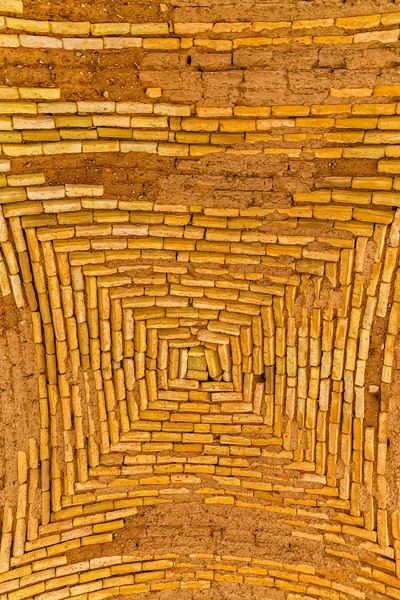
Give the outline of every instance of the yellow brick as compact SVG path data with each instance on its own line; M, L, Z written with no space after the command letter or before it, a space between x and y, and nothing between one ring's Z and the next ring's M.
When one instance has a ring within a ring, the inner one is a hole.
M369 531L362 528L360 528L353 526L347 525L343 525L342 528L343 533L356 536L369 541L374 542L376 541L376 532L374 531Z
M174 26L174 32L179 35L195 35L200 33L204 33L213 29L213 23L174 23L173 28Z
M82 152L88 153L95 152L118 152L120 149L119 141L109 141L111 142L97 140L93 141L82 141Z
M326 18L324 19L299 20L294 20L292 25L293 29L312 28L317 27L315 28L322 27L329 27L334 25L334 19L330 18Z
M63 43L60 39L49 36L41 35L28 35L20 34L19 37L21 46L26 48L55 49L60 49L63 47ZM65 38L65 42L71 38Z
M197 113L198 117L203 118L212 118L225 117L229 117L233 115L233 109L228 107L197 107Z
M180 45L180 40L175 38L145 38L143 41L143 48L149 50L175 50L179 49Z
M396 195L395 193L378 192L373 194L373 203L380 205L389 206L393 208L397 206L398 208L400 205L400 194Z
M242 583L243 581L243 576L239 575L233 575L222 573L216 572L214 578L215 581L227 582L232 583Z
M104 49L116 49L133 48L137 48L142 46L142 38L126 37L104 37Z
M271 112L271 107L256 107L236 106L234 109L235 116L242 117L266 117L270 116Z
M188 105L169 104L163 103L154 104L154 114L162 115L167 116L177 116L186 117L190 116L191 112L191 107Z
M394 43L398 41L399 37L399 31L397 28L396 30L386 31L379 31L363 33L359 33L354 35L354 43L359 43L378 42L386 44Z
M147 88L146 91L146 96L147 96L154 99L156 98L160 98L162 95L162 89L158 87L159 88L155 88L151 87L153 88Z
M394 115L396 111L396 103L384 104L377 103L370 104L357 104L352 107L352 113L362 115L374 114L379 115Z
M376 147L360 146L358 147L347 147L343 148L343 158L365 158L378 159L384 157L385 147Z
M169 31L168 23L136 23L131 25L131 29L130 33L133 35L168 35Z
M312 36L298 36L292 38L293 42L298 43L307 44L311 44L313 40ZM274 44L285 43L284 38L275 38L273 41Z
M20 46L20 40L18 35L16 34L0 34L0 48L15 48Z
M23 141L23 137L21 133L15 132L0 132L0 143L20 143Z
M330 202L331 196L331 190L321 190L313 192L305 193L297 193L293 194L294 200L297 202L325 203Z
M10 170L10 162L8 159L0 158L0 173L8 173Z
M50 30L48 21L36 21L28 19L6 17L6 28L11 29L33 33L48 33Z
M229 505L233 505L234 503L234 497L232 496L211 496L205 498L204 501L205 504L216 504Z
M131 119L127 114L126 116L120 115L93 115L92 120L93 126L100 127L129 128L131 123Z
M235 33L240 32L246 29L251 29L251 22L236 22L232 23L224 22L216 22L213 27L213 33Z
M312 105L311 110L311 115L327 115L334 114L351 113L351 104L341 104L337 105L331 104L327 104L325 105ZM373 106L372 104L367 106Z
M185 119L182 119L182 129L185 131L204 131L202 132L217 131L219 128L219 121L215 119L190 118L189 118Z
M23 12L23 4L22 0L0 0L0 11L3 12L9 13L22 14Z
M131 152L143 152L147 153L156 154L157 152L157 142L140 142L120 141L120 148L122 153Z
M69 142L65 141L66 142L44 143L43 146L43 153L46 155L60 154L69 153L80 153L82 150L81 142L77 141L73 141Z
M155 583L151 584L151 590L166 590L177 589L181 586L179 582L161 582L159 583Z
M210 581L193 581L181 580L180 585L181 589L187 589L191 590L202 589L208 589L212 586L211 585Z
M188 156L189 152L189 146L185 144L169 143L160 143L158 146L158 154L165 156Z
M335 124L335 119L331 118L316 118L311 117L307 118L296 118L296 126L300 127L323 128L332 128Z
M130 23L95 23L91 25L91 34L95 36L120 35L126 35L130 33Z
M400 85L379 85L374 87L374 95L379 96L399 96L400 94Z
M17 87L12 87L0 86L0 100L18 100L20 96L19 97L19 92ZM3 125L1 129L4 129Z
M110 533L104 533L102 534L94 535L82 538L82 546L97 544L100 544L110 542L113 540L113 535Z
M337 18L335 22L336 26L345 28L346 29L352 29L373 28L379 26L381 17L379 13L374 15L370 15L351 17Z
M202 47L214 50L218 52L231 51L233 45L231 40L222 40L200 39L194 39L194 46Z
M332 200L338 202L344 203L359 204L368 204L371 200L371 196L372 196L371 192L347 191L339 191L333 190L332 195Z
M123 528L125 522L121 519L116 521L112 521L108 523L103 523L95 524L93 527L93 533L101 533L109 531L111 531Z
M349 231L353 233L353 235L360 236L367 236L369 237L373 235L374 228L372 223L366 223L354 220L353 221L343 222L335 222L334 227L335 229Z
M40 215L43 211L43 205L39 202L34 202L31 201L27 202L13 203L4 207L4 217L11 217L25 215L23 216L32 215Z
M190 156L202 156L214 153L223 152L226 150L223 146L201 145L202 146L195 145L191 144L193 145L190 145Z
M342 220L346 221L352 219L352 214L353 208L349 207L335 206L328 205L326 206L315 206L313 210L313 214L314 218L319 219L327 219Z
M72 114L77 112L77 104L74 102L53 102L55 103L47 102L42 102L38 104L38 114Z
M381 177L354 177L352 181L352 187L356 189L363 189L386 190L390 190L392 187L392 178L383 176Z
M314 42L320 44L351 44L353 40L353 36L315 36L313 39Z
M400 172L400 160L380 160L378 164L378 171L381 172L386 173L399 174ZM8 177L8 182L10 179L10 177Z
M131 117L131 127L136 128L164 128L168 127L168 118L164 116L156 116L152 117Z
M263 152L270 155L277 154L282 154L295 158L299 158L301 154L301 149L285 148L264 148Z
M15 129L29 130L38 129L54 129L55 125L54 118L46 116L39 116L34 118L15 116L12 118L13 124Z
M45 591L45 586L44 582L43 582L21 589L17 591L11 592L8 595L9 600L21 600L35 595L41 593Z
M176 141L179 143L208 144L210 140L210 133L188 133L176 132Z
M394 12L390 13L386 13L382 14L381 19L381 24L385 26L388 25L395 25L400 23L400 12Z
M253 119L221 119L220 124L220 128L221 132L238 132L255 131L256 127L256 121Z
M242 143L244 142L244 135L240 133L211 133L211 144L225 144L230 145Z
M104 43L102 38L75 38L65 37L62 41L63 48L66 50L102 50L104 47ZM50 40L54 40L51 37Z
M400 146L389 146L385 148L384 147L385 153L385 155L389 158L399 158L400 156Z
M154 580L161 579L165 578L165 571L161 570L153 570L155 571L145 572L135 574L135 582L142 582Z
M18 114L16 115L25 114L37 114L37 107L35 103L31 102L0 102L0 114Z
M142 141L150 142L165 141L169 141L169 131L141 130L133 130L133 139L139 141L144 140Z
M21 145L11 145L3 144L3 151L4 155L9 156L37 156L43 154L42 144L36 143L37 144Z
M344 119L336 118L336 127L340 128L361 129L375 129L377 125L378 120L379 119L375 118L349 117L351 118Z
M273 21L269 22L254 22L252 27L253 31L258 32L271 29L271 30L284 28L288 28L292 26L292 22L290 21Z
M276 106L272 107L272 112L273 116L282 117L297 117L308 116L310 112L310 108L306 106L286 105L288 106Z
M372 95L372 89L368 88L344 88L338 89L332 88L330 91L331 96L336 97L344 97L342 98L351 97L368 97Z
M351 144L353 143L362 142L364 137L364 132L331 132L323 134L325 138L329 141L339 143Z
M24 131L22 135L24 141L35 141L52 142L56 142L60 140L60 134L56 131Z
M135 594L139 594L146 593L150 591L150 585L149 585L142 583L138 583L140 584L128 585L124 585L119 587L119 593L123 595Z
M233 48L238 48L242 46L258 47L263 46L272 45L272 38L268 37L250 37L248 38L238 38L234 39L233 44Z
M151 114L153 111L153 106L152 104L137 102L116 102L116 112L119 114Z
M90 29L91 25L89 21L83 22L62 22L50 21L50 31L55 34L59 35L68 36L72 36L79 35L86 36L90 34Z
M378 129L387 130L397 130L399 129L400 121L400 117L393 117L390 116L386 117L380 117L378 123Z
M353 217L358 220L369 222L388 224L392 223L393 216L392 212L363 208L354 208Z
M20 99L31 99L36 100L34 99L45 100L56 100L60 98L60 89L56 88L41 88L25 87L27 88L20 87L19 89Z

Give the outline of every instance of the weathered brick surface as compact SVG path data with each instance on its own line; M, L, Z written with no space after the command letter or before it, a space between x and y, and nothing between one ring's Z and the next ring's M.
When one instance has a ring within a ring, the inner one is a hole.
M95 2L88 4L0 1L0 60L4 75L0 83L0 288L3 299L3 389L11 372L12 387L2 390L1 493L0 595L3 600L80 598L84 600L140 595L198 597L367 599L398 598L400 533L397 486L397 350L400 315L399 239L400 221L399 139L400 89L396 72L400 16L395 5L380 1L261 3L178 0L162 3Z

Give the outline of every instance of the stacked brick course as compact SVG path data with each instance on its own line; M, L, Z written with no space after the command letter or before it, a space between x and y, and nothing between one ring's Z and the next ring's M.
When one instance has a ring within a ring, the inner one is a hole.
M400 526L394 465L398 451L395 424L398 369L396 351L400 319L400 85L394 66L398 53L400 13L382 3L367 13L356 3L347 9L332 1L312 9L256 6L250 20L244 6L232 4L227 20L211 1L196 9L189 3L159 6L158 20L78 20L46 15L39 3L37 13L19 0L0 0L0 46L7 75L0 83L0 286L4 305L30 316L36 359L37 391L32 401L41 423L15 444L14 468L4 479L0 558L0 600L100 599L154 593L155 597L176 589L185 598L219 597L219 592L272 598L303 599L400 598ZM306 549L292 560L280 559L271 547L236 552L218 549L130 551L122 537L146 511L168 510L181 503L203 512L223 510L227 518L270 520ZM132 87L117 65L134 64ZM307 556L307 544L320 550L322 565ZM75 84L90 73L90 82Z

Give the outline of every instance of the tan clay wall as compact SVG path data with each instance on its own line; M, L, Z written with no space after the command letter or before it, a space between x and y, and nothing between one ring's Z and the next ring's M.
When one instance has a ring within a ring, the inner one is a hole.
M400 316L400 85L398 67L400 11L389 1L259 2L207 0L59 2L0 0L0 501L1 507L0 600L101 600L105 598L331 600L400 598L399 392L398 335Z

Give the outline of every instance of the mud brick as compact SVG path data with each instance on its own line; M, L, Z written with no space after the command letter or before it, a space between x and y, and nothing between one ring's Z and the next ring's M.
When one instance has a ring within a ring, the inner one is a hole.
M396 395L396 338L400 323L399 230L400 91L392 61L400 14L355 5L340 12L331 0L321 10L294 2L293 7L223 5L204 0L201 6L140 6L77 4L68 17L68 6L55 3L50 12L16 0L0 1L4 77L0 92L0 149L3 157L0 161L0 299L3 327L1 359L6 384L2 399L6 465L0 475L6 502L1 513L0 592L11 600L29 598L94 600L167 590L208 590L214 580L228 597L232 586L265 586L289 597L364 598L370 593L398 597L400 533L392 473L397 441L390 399ZM280 542L290 539L297 557L278 558ZM253 549L262 543L264 558Z

